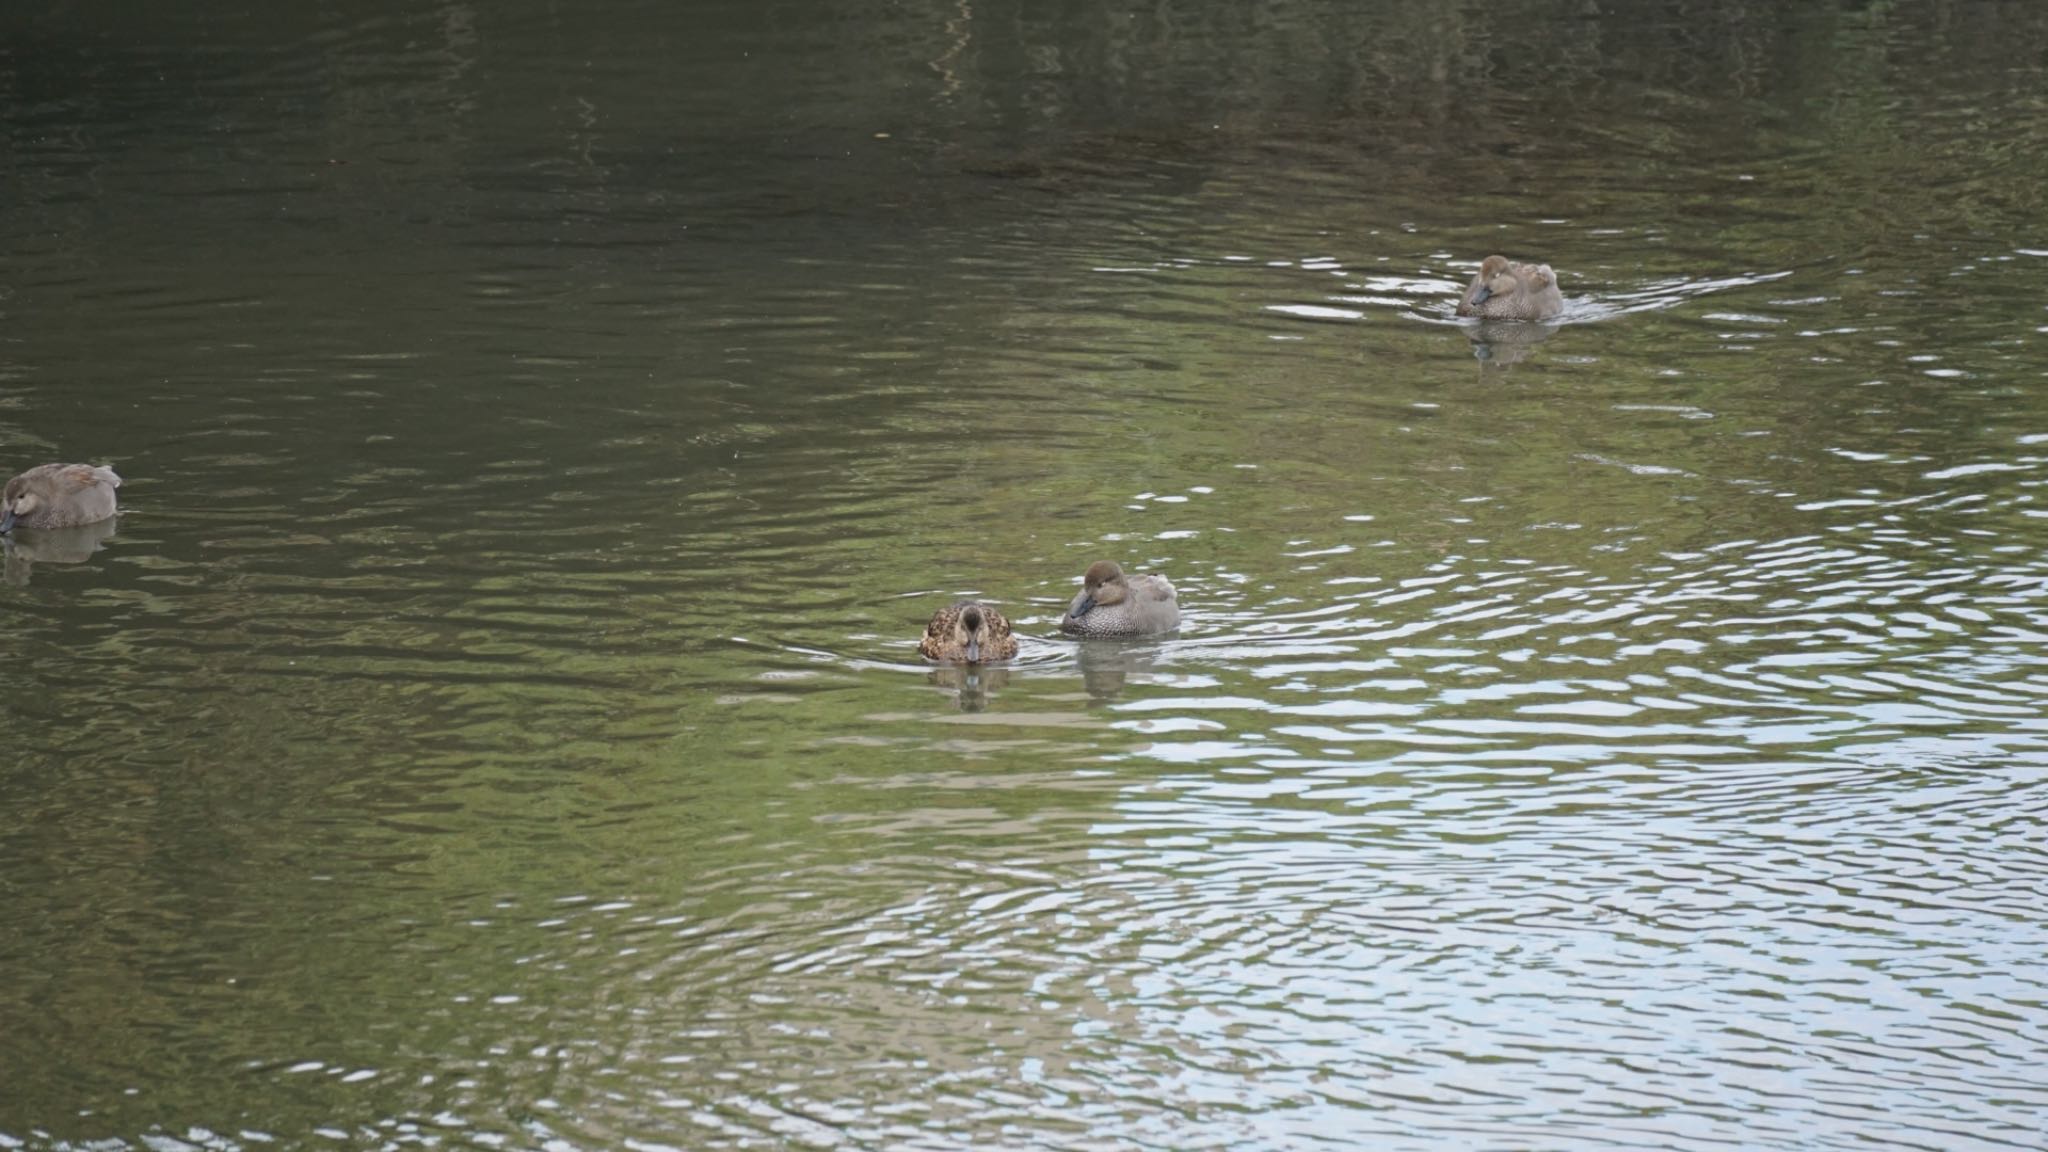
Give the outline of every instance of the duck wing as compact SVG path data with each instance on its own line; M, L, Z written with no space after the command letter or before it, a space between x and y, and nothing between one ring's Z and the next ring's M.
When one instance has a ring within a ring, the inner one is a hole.
M121 479L110 467L80 464L51 466L51 476L55 484L62 490L84 490L103 485L111 488L120 487Z
M1172 585L1165 577L1156 575L1147 575L1136 581L1137 586L1135 592L1143 599L1162 601L1174 600L1175 591Z

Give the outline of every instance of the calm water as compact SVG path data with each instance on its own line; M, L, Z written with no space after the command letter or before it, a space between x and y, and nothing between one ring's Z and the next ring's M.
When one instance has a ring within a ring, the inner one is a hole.
M112 461L128 479L116 532L10 543L0 595L0 1148L496 1147L513 1148L2042 1149L2048 1118L2048 212L2048 7L2030 3L1588 3L740 4L70 5L27 0L0 13L0 472L52 459ZM1175 578L1187 623L1160 643L1075 646L1055 633L1080 571L1098 557ZM1457 288L1489 250L1553 262L1571 303L1563 326L1478 332L1450 322ZM963 677L916 661L924 617L967 591L1000 601L1028 639L1016 666Z

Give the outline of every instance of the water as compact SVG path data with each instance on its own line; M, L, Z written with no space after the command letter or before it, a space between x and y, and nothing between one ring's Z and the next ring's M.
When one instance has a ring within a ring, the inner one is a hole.
M129 480L113 534L16 542L7 555L0 795L0 1144L78 1148L471 1145L526 1148L2039 1148L2048 1099L2048 598L2042 201L2048 11L2022 4L1718 5L1180 3L1132 10L977 4L563 7L521 3L172 10L10 5L0 25L0 469L58 458L114 462ZM1187 622L1163 642L1075 646L1055 634L1080 572L1098 557L1175 578ZM1449 317L1461 283L1489 250L1555 264L1570 304L1556 328L1468 329ZM964 592L996 599L1027 638L1015 666L966 675L916 661L923 619Z

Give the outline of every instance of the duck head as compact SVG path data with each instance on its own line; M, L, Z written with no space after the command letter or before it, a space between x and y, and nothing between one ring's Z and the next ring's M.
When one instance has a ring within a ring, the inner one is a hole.
M26 482L26 476L17 476L8 482L0 498L0 535L10 532L18 519L32 514L40 504L40 497Z
M1459 314L1466 315L1495 295L1513 295L1518 285L1511 263L1503 256L1496 254L1486 257L1458 309Z
M1078 620L1097 607L1121 603L1129 591L1119 564L1106 560L1093 563L1085 572L1083 589L1072 601L1067 613L1069 619Z

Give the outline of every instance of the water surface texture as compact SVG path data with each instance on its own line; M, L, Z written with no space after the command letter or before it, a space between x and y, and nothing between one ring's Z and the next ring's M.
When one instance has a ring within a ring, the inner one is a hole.
M79 4L0 5L0 473L55 459L113 463L127 479L113 531L8 541L0 607L0 1148L1033 1149L2042 1149L2048 1092L2048 5L2016 2L995 2ZM1173 577L1186 622L1162 641L1074 645L1055 626L1090 560ZM1450 315L1462 284L1489 251L1554 264L1569 302L1561 325L1468 327ZM1025 640L1011 668L929 669L913 648L930 611L963 593L1001 603Z

